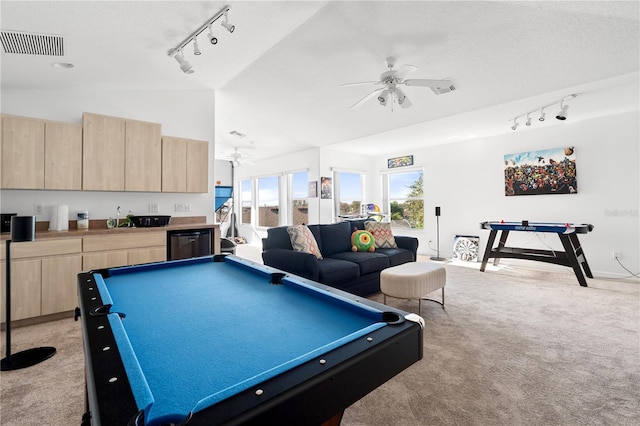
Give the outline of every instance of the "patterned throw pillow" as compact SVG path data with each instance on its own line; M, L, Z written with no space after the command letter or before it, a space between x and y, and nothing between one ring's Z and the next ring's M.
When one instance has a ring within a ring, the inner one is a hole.
M391 223L386 223L371 221L367 221L369 222L365 222L365 229L373 235L375 243L375 248L397 248L397 245L391 229Z
M319 259L323 259L315 238L313 234L306 225L297 225L286 228L290 238L292 247L296 251L308 253L315 255Z

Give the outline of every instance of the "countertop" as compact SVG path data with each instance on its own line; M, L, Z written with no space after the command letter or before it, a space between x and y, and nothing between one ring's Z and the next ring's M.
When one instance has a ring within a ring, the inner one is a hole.
M113 235L147 232L169 231L193 229L214 229L220 226L217 224L206 223L206 217L201 216L195 217L181 217L171 218L170 224L166 226L156 227L122 227L109 229L106 225L107 219L90 220L88 229L77 229L77 221L69 221L69 230L65 231L48 231L49 222L36 222L36 239L82 238L86 236ZM10 239L10 233L1 233L0 238L2 241Z

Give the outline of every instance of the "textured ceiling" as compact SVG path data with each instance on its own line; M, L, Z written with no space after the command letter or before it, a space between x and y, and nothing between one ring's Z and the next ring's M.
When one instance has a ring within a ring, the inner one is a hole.
M70 71L51 68L52 57L2 54L2 88L135 88L216 89L216 143L219 158L227 154L233 146L252 147L251 154L260 159L317 146L364 152L374 155L398 151L400 140L405 148L493 135L509 131L509 118L578 90L581 96L572 101L571 120L638 109L639 31L639 1L540 1L469 1L329 1L235 1L230 3L202 1L86 1L0 2L1 29L63 35L66 43L64 61L76 64ZM409 87L405 91L414 106L407 109L383 107L373 100L353 111L349 107L376 87L359 86L341 87L343 83L377 80L388 56L395 56L397 63L418 66L411 78L452 79L458 90L437 97L429 88ZM226 4L230 5L229 21L236 25L236 32L216 31L220 43L211 47L204 36L200 37L201 56L193 56L189 45L184 54L197 71L185 76L166 52ZM241 139L229 134L233 129L248 135ZM557 125L548 119L545 125Z

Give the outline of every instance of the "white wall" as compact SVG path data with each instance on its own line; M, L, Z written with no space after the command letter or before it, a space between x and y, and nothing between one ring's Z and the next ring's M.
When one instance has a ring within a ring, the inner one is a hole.
M398 155L414 154L414 163L424 166L425 198L425 229L417 234L420 239L420 253L434 255L436 246L436 220L433 207L441 205L440 230L440 256L451 257L454 235L478 235L481 239L480 246L483 253L489 231L479 229L479 222L488 220L570 222L594 224L594 232L579 237L592 270L597 276L629 276L612 257L612 251L623 252L623 264L636 274L640 269L640 253L639 200L640 188L639 117L636 111L578 122L564 122L552 126L520 130L489 139L477 139L449 145L441 145L411 152L401 151ZM545 195L508 197L504 196L503 155L508 154L574 145L576 154L578 193L571 195ZM508 245L562 250L562 245L555 234L510 233ZM386 160L394 154L376 159L378 170L386 168ZM519 263L513 260L501 260L505 263Z
M62 204L69 206L70 219L75 219L75 212L79 210L89 210L91 219L114 217L118 204L125 215L129 211L135 214L148 214L149 203L159 203L160 214L176 216L206 216L209 223L213 222L214 177L215 96L214 91L142 90L115 90L103 91L81 90L2 90L1 113L81 124L83 111L158 123L162 124L162 134L209 141L209 190L207 194L190 194L76 191L1 190L1 211L29 215L34 214L34 204L42 204L46 206ZM176 203L191 204L191 212L174 212ZM48 214L36 216L38 221L48 220Z

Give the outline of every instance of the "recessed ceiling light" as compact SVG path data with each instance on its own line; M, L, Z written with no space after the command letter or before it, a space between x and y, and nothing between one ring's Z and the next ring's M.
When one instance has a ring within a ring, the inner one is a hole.
M55 62L50 65L55 68L65 69L69 69L74 67L74 64L70 63L62 62Z

